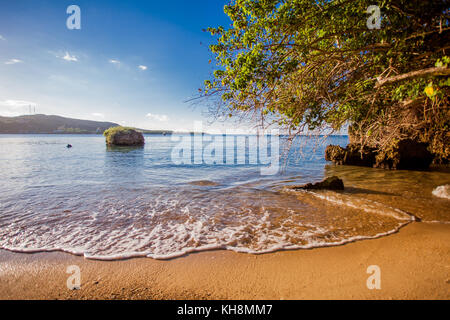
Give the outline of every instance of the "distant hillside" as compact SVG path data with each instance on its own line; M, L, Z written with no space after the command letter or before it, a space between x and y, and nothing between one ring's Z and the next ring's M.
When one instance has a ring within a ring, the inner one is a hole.
M144 134L158 134L169 135L173 134L173 131L169 130L151 130L135 128L135 130L142 132Z
M15 117L0 117L0 133L18 134L19 133L25 134L34 133L83 133L87 134L96 133L103 133L107 128L118 126L118 124L110 122L100 122L96 121L67 118L59 116L38 114L36 115L26 115Z

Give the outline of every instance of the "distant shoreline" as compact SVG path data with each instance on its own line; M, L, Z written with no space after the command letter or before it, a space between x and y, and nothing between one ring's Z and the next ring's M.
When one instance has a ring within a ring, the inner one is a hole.
M53 115L35 114L33 115L25 115L14 117L6 117L0 116L0 134L48 134L80 135L84 134L89 135L101 135L106 130L112 127L120 126L119 124L111 122L104 122L69 118ZM145 129L132 127L136 130L145 134L164 134L162 135L185 134L219 135L225 133L186 131L176 131L168 129ZM255 133L234 133L231 131L231 135L236 136L244 136L255 135ZM347 136L347 134L332 134L331 136ZM287 134L280 134L280 136L290 136ZM311 136L306 134L298 136ZM317 135L320 137L326 136L324 135Z
M26 132L22 133L18 132L12 133L4 132L0 132L0 135L95 135L102 136L104 133L84 132L79 132L75 133L67 132L50 133L46 132ZM145 135L185 135L189 134L192 135L194 134L211 135L215 136L220 135L227 135L224 133L220 133L198 132L186 132L164 131L144 131L136 130L141 132ZM251 136L257 134L249 133L232 133L231 136ZM347 134L332 134L327 137L347 137ZM312 135L298 135L298 137L309 137ZM278 136L284 137L288 137L290 136L281 134ZM326 137L327 135L317 135L317 137ZM268 134L266 135L273 136L272 134Z
M24 133L18 132L11 133L5 132L0 132L0 135L92 135L103 136L103 133L87 132L22 132ZM149 134L149 135L154 134L163 134L170 135L174 133L168 131L164 131L158 132L160 131L150 132L143 132L141 131L144 135Z

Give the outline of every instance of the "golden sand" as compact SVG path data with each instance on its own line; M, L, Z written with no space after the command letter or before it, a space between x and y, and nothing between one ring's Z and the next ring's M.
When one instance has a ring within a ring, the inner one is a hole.
M382 238L351 243L343 246L279 252L260 255L242 254L223 250L197 253L166 261L143 258L118 261L93 261L61 252L24 254L0 250L0 299L7 299L450 299L450 225L421 223L415 222L401 229L398 233ZM81 290L68 290L66 283L69 276L65 269L71 265L78 265L81 270ZM372 265L380 266L381 273L381 289L368 290L366 283L368 277L367 268Z

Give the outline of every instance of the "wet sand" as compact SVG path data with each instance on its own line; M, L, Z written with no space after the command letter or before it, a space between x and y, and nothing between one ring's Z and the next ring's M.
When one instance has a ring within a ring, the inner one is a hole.
M382 238L351 243L342 246L279 252L260 255L242 254L224 250L196 253L166 261L143 258L115 261L95 261L61 252L26 254L16 253L0 250L0 299L450 299L450 225L414 222L401 229L398 233ZM81 270L81 290L69 290L66 285L67 278L66 267L77 264ZM378 265L381 270L381 290L368 290L366 283L369 276L366 272L369 265Z

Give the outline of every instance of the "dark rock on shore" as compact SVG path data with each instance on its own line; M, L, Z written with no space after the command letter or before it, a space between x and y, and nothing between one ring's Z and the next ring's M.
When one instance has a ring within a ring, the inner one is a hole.
M336 176L335 176L324 179L323 181L314 184L310 183L306 184L307 185L293 187L294 190L300 190L298 189L309 190L318 190L322 189L331 190L344 190L344 185L342 180Z
M325 160L335 162L339 164L343 164L341 162L343 161L345 153L345 149L340 146L336 145L328 145L325 150Z
M434 158L430 151L428 151L428 145L425 143L417 142L410 139L406 139L400 141L384 151L378 153L374 167L389 169L428 169Z
M339 146L334 145L330 145L326 147L325 154L325 159L328 161L332 161L340 165L351 165L372 167L375 163L376 152L374 147L372 148L365 146L363 148L358 144L349 144L346 149Z
M143 134L131 128L121 127L114 127L105 131L104 134L106 138L106 142L108 145L123 146L141 146L145 144L145 140Z
M433 155L428 149L428 144L419 142L409 139L405 139L397 142L381 151L371 147L365 146L362 149L360 144L350 143L345 149L339 146L331 145L327 146L325 153L325 160L334 162L339 165L349 165L373 167L388 169L403 169L418 170L427 169L433 161Z

